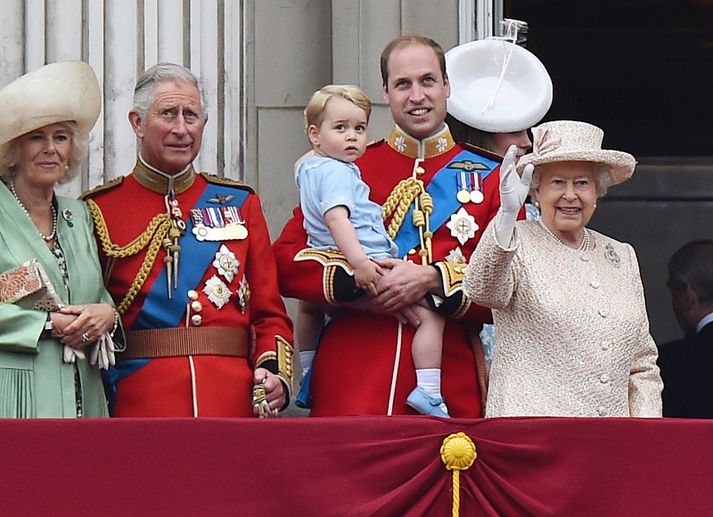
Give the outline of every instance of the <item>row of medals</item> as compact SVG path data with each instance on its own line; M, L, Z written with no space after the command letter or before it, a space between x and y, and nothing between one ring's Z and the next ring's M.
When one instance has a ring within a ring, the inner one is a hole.
M467 171L462 171L458 174L456 174L456 179L458 190L455 198L462 204L471 203L478 204L483 202L484 198L482 191L482 179L479 173Z
M191 216L193 223L192 232L198 241L212 241L243 240L247 238L248 232L240 215L238 208L233 206L224 206L199 209L191 209ZM167 252L164 260L167 270L168 298L171 298L172 290L178 287L178 270L180 251L179 239L186 230L186 225L182 218L182 212L176 199L167 196L166 203L170 217L171 225L167 236L162 243Z
M239 213L237 207L228 206L226 207L212 207L200 209L195 208L191 210L191 216L193 223L193 227L192 232L198 241L213 241L242 240L248 237L248 231Z

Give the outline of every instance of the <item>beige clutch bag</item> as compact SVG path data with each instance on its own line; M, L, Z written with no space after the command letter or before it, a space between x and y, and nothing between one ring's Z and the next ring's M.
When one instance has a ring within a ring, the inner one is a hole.
M10 270L0 274L0 302L13 303L29 309L51 312L58 310L63 306L42 266L35 258Z

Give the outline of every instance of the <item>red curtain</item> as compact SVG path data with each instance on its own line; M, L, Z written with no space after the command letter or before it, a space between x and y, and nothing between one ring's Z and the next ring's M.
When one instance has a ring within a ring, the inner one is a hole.
M713 420L518 418L478 420L448 420L405 416L395 417L292 418L272 421L213 419L135 419L67 421L54 420L0 421L0 506L19 515L255 515L264 516L424 515L449 516L452 508L451 472L446 470L439 453L444 437L460 431L470 436L478 454L471 468L460 473L460 515L618 515L709 515L713 513Z

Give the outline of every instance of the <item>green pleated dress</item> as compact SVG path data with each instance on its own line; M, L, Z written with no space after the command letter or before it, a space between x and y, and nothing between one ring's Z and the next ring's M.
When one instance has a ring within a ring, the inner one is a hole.
M97 417L108 416L106 400L98 368L89 364L89 347L85 351L87 358L74 364L63 363L63 346L57 339L41 339L47 312L26 309L14 304L0 303L0 418L50 418ZM56 259L27 215L14 198L4 183L0 182L0 272L5 272L35 257L41 263L58 295L65 304L112 303L109 294L104 290L91 221L86 206L80 201L57 196L58 208L57 238L66 262L69 290L65 286L61 270Z

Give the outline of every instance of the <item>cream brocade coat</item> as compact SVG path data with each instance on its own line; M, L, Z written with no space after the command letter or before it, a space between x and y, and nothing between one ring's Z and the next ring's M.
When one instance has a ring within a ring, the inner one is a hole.
M494 224L489 225L471 259L465 278L465 292L477 303L492 308L496 334L485 416L579 416L660 417L662 412L661 393L663 385L656 364L657 350L650 333L638 263L632 247L590 230L594 249L584 252L570 248L555 239L537 221L517 221L511 249L502 249L495 239Z

